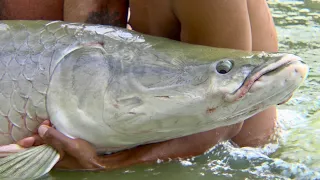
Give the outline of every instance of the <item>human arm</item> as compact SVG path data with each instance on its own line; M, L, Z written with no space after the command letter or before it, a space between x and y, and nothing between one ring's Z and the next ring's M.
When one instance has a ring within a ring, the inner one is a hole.
M224 48L239 49L249 51L259 51L276 52L278 49L278 44L276 30L267 4L265 0L242 0L218 1L202 0L201 3L190 0L174 0L174 11L181 23L181 41L191 43ZM274 106L244 121L241 131L232 140L240 146L260 146L266 144L273 133L277 119L276 108Z
M239 125L233 125L219 128L213 131L204 132L163 142L144 145L139 146L131 149L118 152L111 155L102 155L98 156L92 145L85 141L80 139L70 139L46 124L42 124L38 130L39 135L27 138L17 143L20 145L28 145L45 143L55 148L61 156L61 159L55 167L59 169L86 170L111 170L125 167L136 164L145 163L152 163L157 161L158 159L166 161L170 159L187 158L203 154L206 151L219 142L228 139L236 134L239 129Z
M273 20L266 1L264 0L247 0L248 12L250 19L252 39L252 51L257 51L278 52L278 44L277 35ZM277 113L276 106L272 106L266 110L252 117L245 121L241 130L238 135L233 138L232 140L242 147L245 146L261 146L269 142L270 138L273 134L275 129L277 118Z

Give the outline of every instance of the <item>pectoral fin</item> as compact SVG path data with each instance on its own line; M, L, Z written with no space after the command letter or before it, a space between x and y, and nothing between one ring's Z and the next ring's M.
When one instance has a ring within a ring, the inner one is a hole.
M33 147L26 150L0 159L0 179L35 179L40 177L44 175L49 172L58 161L60 156L56 150L51 147L47 145L40 145L42 146Z
M16 153L25 151L26 149L16 144L8 144L10 145L6 145L0 146L0 158L3 158Z

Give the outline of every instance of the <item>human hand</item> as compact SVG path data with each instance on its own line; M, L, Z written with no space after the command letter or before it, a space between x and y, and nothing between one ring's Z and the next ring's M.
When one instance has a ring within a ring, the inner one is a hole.
M47 144L51 146L59 152L60 156L60 160L54 167L60 169L77 170L111 170L131 165L130 156L132 159L132 151L128 150L112 154L113 155L104 155L98 156L94 148L91 144L84 140L80 139L72 139L66 136L55 129L51 126L50 121L45 121L38 127L38 133L20 140L15 144L0 146L0 158L3 157L26 150L27 149L34 146L38 146L43 144Z
M34 135L25 138L16 142L16 144L1 145L0 148L0 158L8 156L12 154L24 151L28 148L33 147L31 146L36 146L40 145L44 143L42 138L40 137L38 133L35 133ZM46 120L41 125L51 126L50 125L50 121Z
M153 163L160 159L164 161L174 159L188 158L202 154L219 141L230 138L238 128L238 125L233 125L216 129L210 131L184 137L174 139L162 142L138 146L134 148L125 150L109 155L105 155L97 156L96 152L93 146L84 140L78 139L72 139L67 137L50 126L50 122L45 122L39 127L38 134L24 139L18 142L18 144L24 147L28 147L45 143L53 147L59 152L61 156L60 160L55 167L59 169L80 170L110 170L127 167L133 165L143 163ZM218 133L221 136L217 136Z
M60 155L60 159L58 163L57 163L55 167L60 169L85 170L103 170L105 167L98 163L98 157L94 148L91 144L84 140L80 139L72 139L59 132L55 128L51 127L49 122L44 122L38 129L38 134L28 138L26 138L18 142L18 144L24 147L27 147L32 144L33 145L47 144L51 146L58 151Z
M0 146L0 157L5 157L11 154L20 152L25 150L30 147L44 144L48 144L58 151L60 155L60 159L55 167L60 169L87 170L102 170L106 168L99 163L98 162L98 157L95 150L93 146L87 142L81 139L72 139L64 135L52 127L51 126L49 121L44 121L39 127L37 133L29 137L27 137L19 141L15 144Z
M34 144L41 144L43 143L51 146L59 152L60 156L60 160L54 167L58 169L79 170L99 171L100 170L111 170L128 166L134 164L131 160L133 151L129 150L123 151L109 155L104 155L98 156L94 147L88 142L84 140L80 139L72 139L66 136L52 127L51 126L42 124L38 129L38 137L33 136L34 140ZM18 143L24 142L26 145L26 139Z

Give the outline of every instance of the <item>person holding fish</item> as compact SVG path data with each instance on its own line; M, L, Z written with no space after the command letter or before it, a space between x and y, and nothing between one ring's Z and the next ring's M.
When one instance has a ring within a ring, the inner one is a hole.
M33 20L61 20L73 22L81 22L97 24L102 24L126 27L127 23L128 9L130 4L130 19L129 23L133 30L147 34L164 37L189 43L217 47L243 50L248 51L261 51L274 52L278 51L276 30L267 4L265 0L232 0L222 1L202 0L198 1L190 0L129 0L88 0L84 1L72 0L57 0L53 1L47 0L0 0L0 20L28 19ZM240 123L188 136L157 143L143 145L109 155L98 156L92 146L86 141L79 139L70 139L51 127L49 121L45 121L39 128L39 134L20 140L17 144L26 148L44 143L49 144L59 151L61 158L56 167L62 169L101 169L110 170L140 163L150 163L155 162L159 159L165 160L179 158L185 158L202 154L220 141L231 140L239 146L261 146L268 142L274 131L276 120L276 107L271 107L266 110Z

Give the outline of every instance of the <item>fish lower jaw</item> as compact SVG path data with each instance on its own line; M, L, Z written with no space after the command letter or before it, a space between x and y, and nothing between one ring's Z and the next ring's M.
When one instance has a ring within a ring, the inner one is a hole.
M223 119L219 120L220 121L225 123L225 125L230 125L238 123L245 120L266 109L271 106L275 105L279 102L282 102L290 99L292 95L292 93L296 88L296 86L290 86L287 91L285 90L280 91L277 93L270 95L268 95L264 97L258 96L253 93L248 92L246 99L243 99L243 102L234 102L239 104L234 105L234 107L238 108L239 110L234 112L229 116ZM254 98L259 97L256 99ZM234 108L229 108L232 109Z

